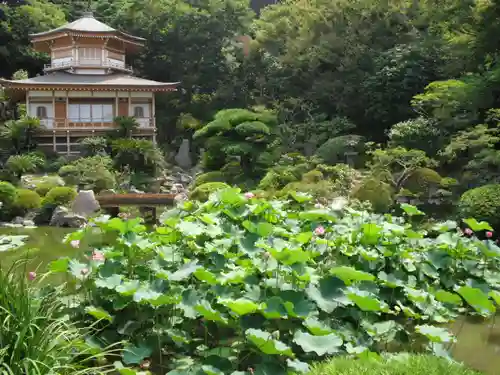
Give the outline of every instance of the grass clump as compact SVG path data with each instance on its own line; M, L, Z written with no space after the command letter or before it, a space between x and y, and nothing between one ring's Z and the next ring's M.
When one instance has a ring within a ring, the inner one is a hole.
M379 361L375 359L355 359L342 357L336 358L328 362L322 363L312 368L310 375L479 375L480 373L467 368L460 364L451 362L445 359L429 355L421 355L399 354L401 355L389 357Z

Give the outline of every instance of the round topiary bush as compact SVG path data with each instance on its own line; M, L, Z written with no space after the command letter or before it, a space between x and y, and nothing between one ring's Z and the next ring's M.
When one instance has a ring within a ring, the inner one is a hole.
M196 187L206 183L213 182L224 182L226 181L226 177L224 173L219 171L209 171L211 172L204 173L197 176L194 182L194 186Z
M52 182L44 182L36 186L35 191L39 196L44 197L46 196L49 191L56 187L61 186L57 184Z
M461 218L474 218L478 220L487 222L496 229L500 229L500 184L493 184L475 188L467 191L461 196L458 207L458 211Z
M77 195L77 191L73 188L69 187L55 187L50 190L45 197L43 201L43 205L48 205L59 206L66 205L73 201Z
M202 201L206 201L209 198L210 194L218 190L225 189L231 187L227 184L222 182L210 182L201 185L195 188L190 194L190 198L194 200Z
M413 193L420 195L426 195L430 193L432 188L437 188L441 185L442 178L439 173L432 169L428 168L420 168L414 171L405 182L404 187Z
M318 182L324 179L324 175L321 171L317 170L311 170L303 175L302 178L303 181L308 183L317 182Z
M381 181L374 178L370 178L363 181L355 190L353 194L353 197L361 201L366 201L370 202L374 211L382 213L388 211L394 203L393 192L389 185Z
M25 212L31 210L37 209L41 207L41 196L34 191L26 189L17 189L15 199L13 204L14 208L20 211Z
M1 203L5 206L9 206L15 201L16 193L16 188L11 183L3 181L0 181L0 203Z

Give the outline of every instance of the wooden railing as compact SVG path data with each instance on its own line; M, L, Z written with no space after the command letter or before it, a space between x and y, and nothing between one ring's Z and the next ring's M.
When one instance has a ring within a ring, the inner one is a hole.
M76 60L72 58L61 62L53 62L49 64L44 64L44 71L48 72L60 69L71 68L80 68L93 67L91 68L101 67L105 69L110 68L118 69L126 72L133 73L133 67L124 63L119 63L106 59L104 61L100 59L88 59Z
M77 119L59 118L44 118L46 119L40 119L40 124L49 130L54 129L62 130L81 129L113 129L117 127L114 123L112 119L91 119L81 118ZM136 118L139 124L139 129L151 129L155 127L155 118L149 117L147 118Z

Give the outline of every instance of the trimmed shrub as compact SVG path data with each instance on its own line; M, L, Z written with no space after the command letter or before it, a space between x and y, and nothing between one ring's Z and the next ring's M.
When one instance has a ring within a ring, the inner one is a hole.
M26 189L18 189L16 192L16 196L13 204L14 208L20 211L25 212L31 210L37 209L41 207L41 196L34 191Z
M58 206L66 205L73 201L77 195L77 191L73 188L69 187L55 187L49 191L43 200L43 205L47 205Z
M226 182L225 174L219 171L209 171L211 172L204 173L197 176L194 182L194 186L196 187L206 183L213 182Z
M3 181L0 181L0 203L1 203L6 206L10 206L15 201L16 195L16 188L11 183Z
M459 214L461 218L474 218L481 221L486 221L496 229L500 229L500 184L492 184L472 189L467 191L461 196L458 207Z
M302 176L302 179L304 182L311 183L320 181L324 179L324 175L321 171L317 170L313 170L306 173Z
M375 178L370 178L363 181L355 190L353 194L353 197L362 201L366 201L370 202L372 207L375 212L379 212L381 213L386 212L390 209L394 202L393 193L391 187L387 184Z
M50 190L56 187L60 186L60 185L55 183L49 182L45 182L43 183L42 183L35 188L35 191L39 196L44 197L45 197Z
M351 152L355 152L359 155L363 155L364 151L364 137L357 135L346 135L333 138L330 139L320 146L316 152L316 155L324 162L328 164L334 164L346 162L346 153ZM358 155L356 159L360 159Z
M76 160L70 165L63 166L59 171L59 174L68 185L79 185L86 189L91 189L97 192L114 188L116 184L116 178L113 172L111 171L113 162L108 156L96 156L81 158Z
M423 374L430 375L479 375L480 373L469 369L460 364L449 361L445 359L429 355L412 355L403 353L399 355L380 360L370 359L358 359L339 357L327 362L315 366L308 375L419 375Z
M303 181L293 182L288 184L280 191L276 195L279 197L283 197L289 194L288 193L293 191L298 192L307 193L311 195L315 198L333 198L339 196L339 194L333 181L327 180L323 180L319 181Z
M231 187L227 184L222 182L210 182L208 183L202 184L194 189L190 194L190 198L194 200L202 201L206 201L209 198L210 194L218 190L225 189Z
M405 181L404 187L409 190L413 193L420 194L429 194L433 188L439 188L442 178L439 173L429 168L419 168Z
M84 138L80 143L85 156L105 155L108 145L108 141L105 137L101 137L97 136L98 137L92 137Z

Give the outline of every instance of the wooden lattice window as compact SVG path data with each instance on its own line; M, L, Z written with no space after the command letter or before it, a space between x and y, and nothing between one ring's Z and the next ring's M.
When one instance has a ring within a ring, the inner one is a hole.
M47 114L47 108L44 106L37 106L36 109L36 117L38 117L40 119L46 119L48 117Z

